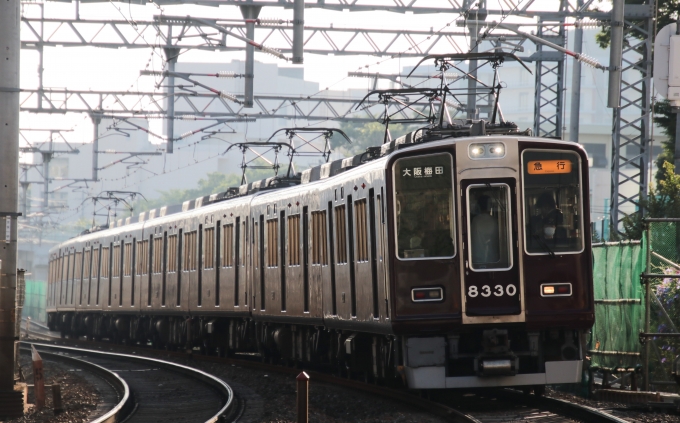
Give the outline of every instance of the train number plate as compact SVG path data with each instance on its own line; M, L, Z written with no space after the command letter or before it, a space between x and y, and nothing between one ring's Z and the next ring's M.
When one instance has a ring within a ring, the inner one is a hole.
M467 295L472 298L480 296L485 297L489 297L493 296L498 297L507 296L512 297L517 294L517 289L514 284L510 284L505 286L499 284L497 285L484 285L480 287L472 285L468 287Z

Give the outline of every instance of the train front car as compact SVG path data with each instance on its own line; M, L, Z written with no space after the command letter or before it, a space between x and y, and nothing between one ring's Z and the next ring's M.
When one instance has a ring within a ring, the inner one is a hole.
M394 153L388 164L388 188L392 193L390 206L391 281L394 316L392 322L395 333L402 337L402 365L410 388L422 389L515 386L535 387L537 393L547 384L580 382L584 356L585 334L594 322L588 195L587 155L578 144L543 139L506 136L485 136L430 142Z

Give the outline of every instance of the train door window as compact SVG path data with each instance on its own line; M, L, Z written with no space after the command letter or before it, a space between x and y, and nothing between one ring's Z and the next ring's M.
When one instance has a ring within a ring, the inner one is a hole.
M178 250L177 252L178 246L178 234L168 235L168 247L167 258L168 262L167 267L167 273L177 273Z
M135 281L135 276L133 273L133 269L135 268L136 252L136 238L133 238L132 242L127 245L127 249L130 250L130 263L128 272L128 276L131 276L130 303L131 307L135 305L135 291L136 293L135 285L136 279Z
M468 239L469 250L467 254L471 269L475 271L491 271L506 270L512 268L512 261L510 197L510 187L506 184L480 184L467 187Z
M80 281L81 293L82 291L82 271L83 263L82 258L82 253L83 252L79 251L75 253L75 263L74 276L74 280ZM73 292L75 289L75 282L72 291L72 303L73 301ZM82 299L82 294L80 294L80 298ZM82 301L79 302L82 304Z
M163 245L163 237L157 237L153 239L153 250L152 273L155 274L160 274L162 270Z
M149 240L143 240L141 241L137 241L137 248L136 271L136 275L142 276L147 274L148 268L148 262L149 254L148 250L149 246Z
M121 245L114 245L113 250L113 259L112 264L113 262L112 277L116 278L120 276L120 269L119 265L121 257Z
M368 247L367 222L367 204L366 199L356 200L354 204L355 209L356 231L356 258L358 262L365 262L369 260Z
M195 271L197 268L197 231L192 231L184 234L184 249L183 256L184 260L183 267L183 271Z
M203 241L204 244L203 249L203 265L204 269L213 269L215 261L215 240L214 236L215 230L214 228L205 228L204 232Z
M537 150L531 149L522 152L524 217L524 238L526 253L534 255L581 253L584 247L582 228L581 160L578 154L572 151Z
M312 265L327 265L328 263L326 221L326 211L316 211L312 213Z
M288 265L295 266L300 266L300 215L293 215L288 217Z
M100 249L98 248L93 249L92 264L91 278L97 282L96 301L97 306L99 302L99 276L100 270L99 272L100 258ZM88 298L88 305L92 304L91 303L91 298Z
M343 264L347 263L347 244L346 221L345 214L346 216L345 205L334 207L335 221L336 254L336 262L339 264Z
M451 155L447 153L398 159L393 167L395 215L396 229L397 257L402 260L432 258L447 258L455 256L453 205L453 160Z
M132 274L132 256L133 250L131 241L130 243L125 243L124 250L124 256L123 277L130 277Z
M266 221L267 237L267 261L266 265L269 267L278 267L278 219L274 218Z
M233 237L234 229L234 224L228 224L223 226L223 255L224 253L223 267L232 267L234 263L233 258L233 246L234 241Z

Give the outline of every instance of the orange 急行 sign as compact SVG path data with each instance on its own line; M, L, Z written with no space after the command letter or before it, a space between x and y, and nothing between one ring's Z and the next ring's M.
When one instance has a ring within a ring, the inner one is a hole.
M527 169L528 173L532 175L543 174L560 174L571 173L572 169L572 163L568 160L546 160L542 161L529 161L527 164Z

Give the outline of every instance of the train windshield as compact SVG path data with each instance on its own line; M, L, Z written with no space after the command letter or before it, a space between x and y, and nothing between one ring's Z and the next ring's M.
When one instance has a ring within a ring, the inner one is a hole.
M582 226L582 206L580 168L581 164L580 157L573 151L525 150L522 155L525 220L525 247L528 254L536 254L577 253L583 251Z
M412 259L453 257L455 253L453 207L453 171L452 156L446 153L400 159L396 161L393 170L395 193L395 208L397 256L402 259Z
M489 271L506 270L512 268L511 232L510 187L506 184L485 184L483 185L472 185L467 188L468 210L468 221L470 225L468 230L472 270L483 271Z

